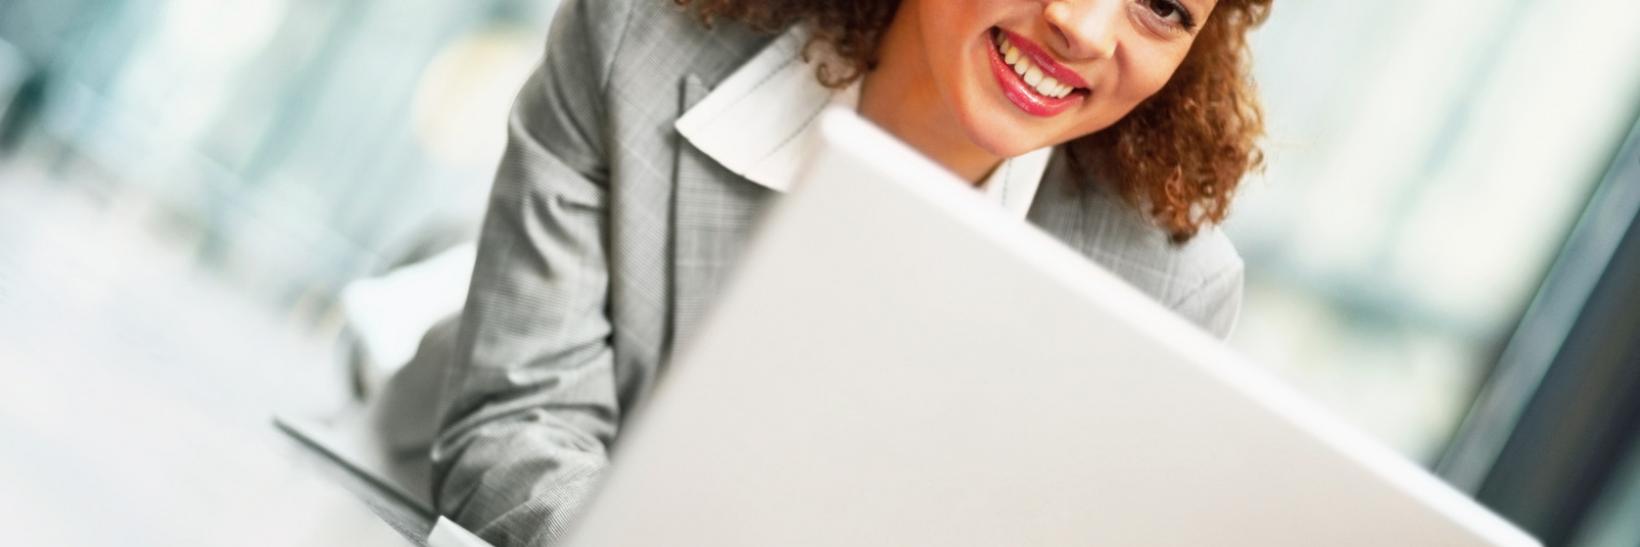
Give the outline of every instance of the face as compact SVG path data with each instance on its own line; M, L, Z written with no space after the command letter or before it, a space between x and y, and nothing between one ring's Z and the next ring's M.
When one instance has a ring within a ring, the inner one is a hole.
M1201 24L1207 20L1218 0L904 0L900 10L910 9L917 35L935 93L950 107L973 143L993 154L1008 158L1042 147L1063 143L1111 126L1164 86L1188 53Z

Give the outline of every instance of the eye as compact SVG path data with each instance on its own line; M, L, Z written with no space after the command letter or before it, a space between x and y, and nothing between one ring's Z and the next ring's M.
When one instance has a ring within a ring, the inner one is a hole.
M1188 30L1194 28L1195 24L1194 18L1187 8L1177 0L1139 0L1143 5L1158 17L1169 24Z

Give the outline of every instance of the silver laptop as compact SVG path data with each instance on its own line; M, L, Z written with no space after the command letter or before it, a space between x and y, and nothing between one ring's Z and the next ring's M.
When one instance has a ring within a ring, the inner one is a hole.
M626 431L604 486L569 539L571 547L654 545L683 546L1338 545L1537 545L1533 539L1411 463L1331 417L1190 324L1047 236L980 199L975 192L850 112L823 113L823 149L794 193L779 202L752 243L730 288Z

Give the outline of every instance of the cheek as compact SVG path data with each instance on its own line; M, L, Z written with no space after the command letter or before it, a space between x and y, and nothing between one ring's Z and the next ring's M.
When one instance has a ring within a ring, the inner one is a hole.
M1160 91L1168 82L1182 62L1184 54L1170 51L1151 51L1142 53L1136 52L1131 61L1123 66L1122 83L1115 92L1123 100L1136 104Z
M938 100L972 141L989 151L1001 155L1012 155L1035 149L1023 145L1040 139L1042 135L1022 132L1008 116L1004 101L995 86L988 62L988 30L1006 20L1023 18L1034 13L1034 3L1018 0L906 0L905 4L916 4L919 17L918 25L926 68L926 98Z
M1088 111L1079 121L1075 130L1064 136L1064 140L1071 140L1103 129L1119 121L1147 99L1159 92L1170 80L1183 59L1185 53L1165 50L1130 51L1130 55L1122 59L1120 64L1114 67L1115 73L1114 84L1088 105Z
M981 36L1000 19L999 13L1009 0L906 0L905 4L916 4L917 24L926 61L935 78L944 81L955 81L959 75L973 68L968 66L972 60L971 50L976 38Z

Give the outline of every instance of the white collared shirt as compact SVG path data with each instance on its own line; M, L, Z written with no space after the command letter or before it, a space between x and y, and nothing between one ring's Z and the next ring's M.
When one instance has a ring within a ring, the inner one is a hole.
M857 111L860 92L859 81L840 91L825 87L816 79L814 62L804 61L801 51L809 36L806 29L794 27L733 73L676 121L676 127L690 143L735 173L775 191L786 192L799 176L805 159L812 156L822 144L815 121L823 107L834 104ZM1003 161L979 187L987 199L1021 218L1029 211L1052 152L1049 146Z

